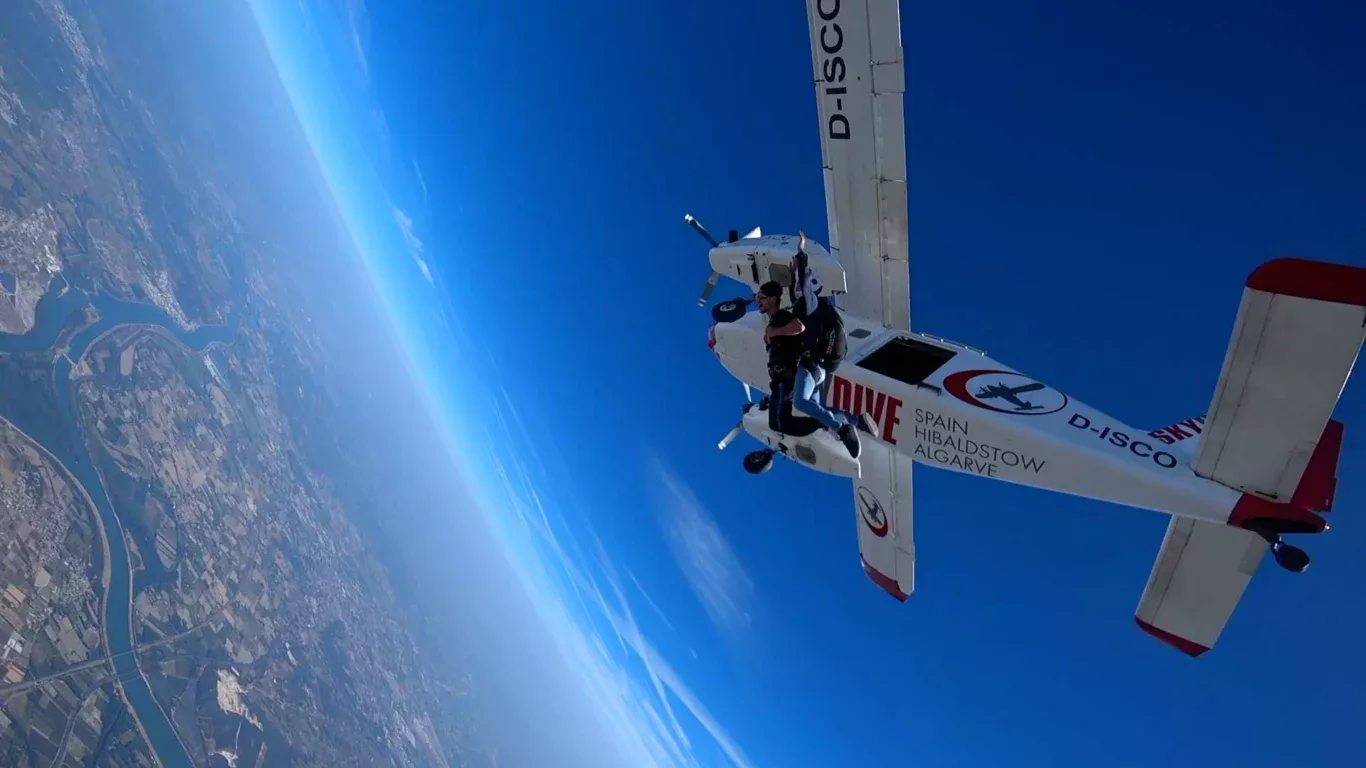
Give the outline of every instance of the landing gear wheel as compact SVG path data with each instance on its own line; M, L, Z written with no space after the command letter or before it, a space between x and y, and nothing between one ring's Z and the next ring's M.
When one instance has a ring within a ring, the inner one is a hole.
M1300 548L1281 542L1272 545L1271 549L1277 563L1283 568L1291 572L1302 573L1307 569L1310 563L1310 556Z
M725 301L714 306L711 311L714 320L719 323L727 323L734 322L740 319L746 314L749 302L738 298Z
M761 474L767 471L771 468L773 461L773 451L769 450L761 450L751 452L744 457L743 462L744 469L749 473L755 475Z

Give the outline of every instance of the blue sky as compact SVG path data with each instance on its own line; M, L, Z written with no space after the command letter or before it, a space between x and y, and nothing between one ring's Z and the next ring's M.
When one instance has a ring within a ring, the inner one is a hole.
M1348 429L1334 530L1305 544L1316 564L1303 576L1263 567L1213 653L1191 661L1138 631L1131 617L1167 523L1161 516L928 470L916 470L918 591L904 606L889 599L858 568L849 484L784 465L755 480L738 467L743 448L715 451L744 396L705 349L707 316L694 302L706 276L705 251L681 219L690 210L714 230L826 231L804 12L782 4L588 7L420 4L257 5L255 10L275 60L432 413L472 504L452 504L451 515L483 514L491 538L451 543L454 557L495 542L523 588L517 604L480 620L507 648L476 674L517 680L503 716L527 722L532 733L502 746L509 764L612 749L622 765L834 765L849 759L923 765L1348 764L1366 745L1358 724L1366 709L1365 621L1359 612L1366 485L1350 468L1365 460L1366 393L1354 379L1338 410ZM1288 254L1365 264L1366 98L1354 82L1366 59L1350 33L1366 20L1350 9L1076 2L1035 9L1015 3L902 10L907 67L913 326L973 344L1127 422L1154 429L1206 409L1246 275L1261 261ZM529 658L554 674L517 676Z

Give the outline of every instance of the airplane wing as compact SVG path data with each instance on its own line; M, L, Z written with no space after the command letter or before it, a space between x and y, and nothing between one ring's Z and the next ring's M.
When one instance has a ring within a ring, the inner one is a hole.
M909 330L908 212L903 98L905 79L900 33L898 0L806 0L821 131L822 160L826 195L829 249L846 271L847 292L837 302L842 308L896 330Z
M1225 359L1192 466L1195 473L1238 490L1258 494L1279 502L1290 502L1325 430L1366 335L1366 269L1297 259L1277 259L1260 266L1248 278Z
M1136 620L1145 631L1192 656L1197 656L1212 648L1235 609L1267 550L1266 542L1254 533L1231 526L1173 516L1135 614Z
M913 462L886 445L872 440L864 440L861 456L861 478L854 480L854 498L859 548L864 570L873 581L898 600L904 601L914 590L915 562L912 471Z

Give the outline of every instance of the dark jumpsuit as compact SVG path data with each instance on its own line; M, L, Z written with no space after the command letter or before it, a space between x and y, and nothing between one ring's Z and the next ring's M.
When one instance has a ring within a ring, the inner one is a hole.
M768 366L770 378L770 394L768 412L770 430L795 437L805 437L822 428L816 419L793 414L792 396L798 364L804 347L803 336L776 336L768 341ZM769 326L780 327L792 322L794 315L786 309L780 309L769 319Z

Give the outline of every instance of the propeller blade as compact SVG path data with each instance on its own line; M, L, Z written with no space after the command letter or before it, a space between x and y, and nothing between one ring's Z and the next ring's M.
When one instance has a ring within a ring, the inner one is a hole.
M737 437L744 431L743 422L739 422L718 444L718 449L723 450Z
M706 306L719 280L720 274L714 270L710 272L710 276L698 301L698 306Z
M712 247L719 247L720 243L709 233L701 223L690 214L685 214L685 221L691 225Z
M747 383L743 384L746 396L747 402L752 403L753 401L752 397L751 386Z

